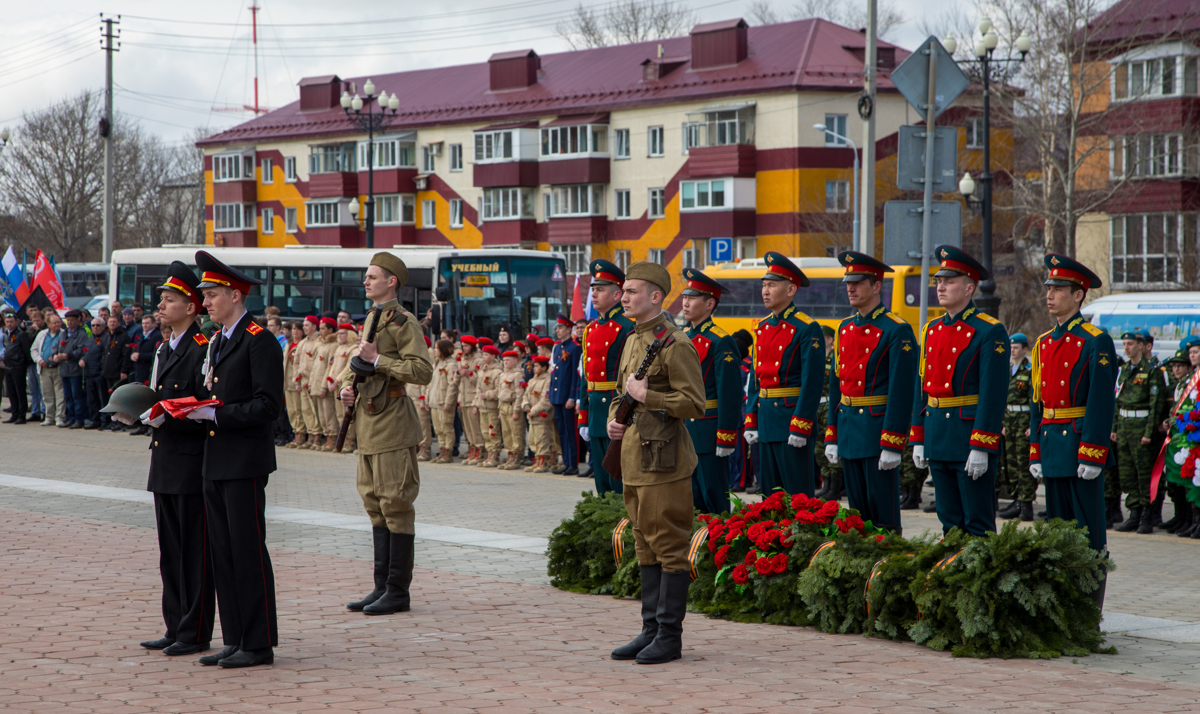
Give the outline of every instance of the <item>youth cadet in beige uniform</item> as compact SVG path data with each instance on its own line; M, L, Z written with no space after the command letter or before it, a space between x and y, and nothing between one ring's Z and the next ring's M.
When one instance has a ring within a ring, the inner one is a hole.
M500 350L492 345L486 345L481 348L482 360L481 367L477 374L476 397L473 408L477 409L486 450L486 460L478 463L485 468L495 468L499 465L500 453L503 448L502 426L499 420L499 403L497 399L500 378L502 369L498 361Z

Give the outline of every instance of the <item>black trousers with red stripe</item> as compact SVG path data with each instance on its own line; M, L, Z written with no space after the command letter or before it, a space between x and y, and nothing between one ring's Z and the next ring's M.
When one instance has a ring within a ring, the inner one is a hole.
M214 624L215 594L206 527L205 501L202 494L165 494L155 492L154 496L155 514L160 552L160 573L163 585L162 608L167 638L187 644L207 643L211 641Z
M224 646L237 645L246 650L257 650L278 645L277 619L273 570L265 542L265 489L268 478L264 477L224 480L205 480L204 493L214 577Z

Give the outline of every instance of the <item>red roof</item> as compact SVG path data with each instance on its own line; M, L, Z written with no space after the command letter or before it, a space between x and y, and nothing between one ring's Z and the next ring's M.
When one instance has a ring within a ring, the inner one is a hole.
M555 114L603 113L630 107L717 99L734 95L811 90L854 92L861 84L862 63L851 51L866 46L863 33L818 18L748 28L748 58L736 65L693 72L688 61L659 80L643 81L643 61L657 57L660 43L664 57L690 57L691 36L541 56L537 82L528 88L489 92L489 65L481 63L371 76L379 90L400 96L401 108L389 128L403 129L464 123L513 121ZM301 111L299 100L196 143L202 147L360 134L339 106L325 111ZM878 91L895 92L886 70L878 72ZM497 57L525 57L529 50L493 55ZM911 52L896 47L897 65ZM345 79L362 85L365 77ZM713 30L716 23L696 28ZM881 41L879 47L895 47Z
M1090 30L1085 37L1089 43L1111 43L1135 40L1152 41L1200 35L1200 4L1193 0L1121 0L1090 23Z

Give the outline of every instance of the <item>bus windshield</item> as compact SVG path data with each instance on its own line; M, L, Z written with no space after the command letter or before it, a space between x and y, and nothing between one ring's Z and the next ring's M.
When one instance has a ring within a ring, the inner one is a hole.
M810 287L798 289L794 303L798 309L814 319L842 319L851 315L855 311L849 303L845 287L840 278L812 278ZM740 279L719 278L720 282L732 292L722 299L714 314L718 317L761 318L767 315L761 296L762 282L760 277ZM890 305L892 281L886 279L883 283L882 301L886 305Z
M564 285L563 260L556 258L541 258L473 257L469 258L443 258L438 263L438 285L450 288L446 303L446 324L465 333L495 338L501 327L517 324L519 337L526 331L534 331L547 336L558 312L564 311Z

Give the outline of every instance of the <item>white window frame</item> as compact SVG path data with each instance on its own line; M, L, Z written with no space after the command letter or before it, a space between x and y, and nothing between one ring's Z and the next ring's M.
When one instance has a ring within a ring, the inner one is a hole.
M273 173L273 160L270 158L264 158L260 160L261 182L263 184L274 184Z
M421 201L421 227L425 229L434 229L437 227L436 222L436 200L432 199L425 199Z
M285 231L288 233L296 233L299 231L298 224L298 211L296 207L285 207Z
M1200 148L1195 139L1188 141L1190 137L1180 133L1145 133L1112 138L1110 152L1110 173L1113 178L1157 179L1166 177L1195 176L1200 170Z
M436 154L434 145L430 144L426 144L421 146L421 172L425 174L431 174L436 172Z
M550 197L550 216L555 218L564 217L599 216L606 215L605 204L605 188L603 184L578 184L574 185L553 186L547 193Z
M613 160L626 160L631 158L631 147L630 143L631 135L630 129L617 129L613 131Z
M628 250L613 250L612 261L622 272L627 270L631 261L631 252Z
M233 203L222 203L213 205L214 232L222 232L246 230L254 225L254 216L253 212L255 204ZM250 221L246 220L248 210Z
M834 133L843 137L848 137L847 128L847 114L826 114L824 123L828 131L824 132L824 139L825 146L832 147L843 147L848 146L848 142L841 138L835 138Z
M415 197L411 194L385 194L374 197L377 203L375 221L376 225L398 225L411 224L412 220L405 221L405 208L408 207L411 212L412 201Z
M518 146L518 137L514 128L504 130L480 131L474 133L474 164L507 162L518 160L519 151Z
M1110 277L1114 287L1160 288L1171 289L1180 287L1182 283L1183 253L1188 242L1184 234L1189 228L1195 230L1195 214L1165 213L1115 215L1110 218ZM1162 252L1148 253L1151 228L1155 221L1160 223L1163 246ZM1150 261L1161 261L1163 280L1151 280L1149 266ZM1129 261L1137 260L1141 271L1140 280L1129 280ZM1142 244L1130 250L1129 240L1138 241ZM1121 269L1117 269L1117 262L1121 260ZM1137 231L1128 230L1136 225ZM1123 279L1117 280L1119 274Z
M735 253L734 257L738 260L744 260L757 258L757 238L751 237L744 237L740 238L736 238L734 247Z
M244 154L222 154L214 155L212 165L213 182L231 182L244 180L243 170L244 164Z
M284 164L285 182L290 183L297 182L296 157L285 157Z
M665 130L663 126L650 126L647 130L647 157L663 157L665 154Z
M305 219L306 228L323 227L335 227L340 225L341 218L340 201L317 200L305 202Z
M632 218L631 207L631 191L628 189L614 189L614 214L616 219L623 220Z
M731 179L705 179L707 180L684 181L680 182L680 212L724 211L733 209L732 195L733 183ZM714 184L720 184L719 189L721 200L719 205L715 202L717 194L714 190ZM692 206L687 205L688 200L692 200Z
M647 250L647 262L656 263L660 265L665 265L666 259L666 253L665 249L654 249L652 248Z
M591 244L573 244L571 245L558 245L550 247L552 251L561 253L564 257L565 269L568 274L585 274L589 272L591 257Z
M373 168L380 169L415 168L415 141L394 136L390 137L377 138L374 143L375 147L374 154L372 158ZM357 168L359 172L368 171L367 140L358 141L357 150Z
M665 188L650 188L648 191L648 205L647 218L657 219L665 217Z
M273 224L274 214L273 208L265 207L260 210L261 224L261 232L264 234L271 234L275 233Z
M755 105L746 105L732 108L716 108L706 111L689 113L689 120L683 124L683 149L685 153L691 148L744 144L753 146L755 127Z
M838 214L843 213L848 213L851 207L850 186L850 182L846 180L827 180L825 183L825 212Z
M348 173L357 171L357 146L348 142L340 142L335 144L315 145L310 146L309 163L309 174L334 173ZM347 163L354 164L347 167Z
M703 270L707 264L707 257L708 239L692 239L681 252L682 262L682 268L691 268L697 270Z
M463 152L461 143L449 144L449 172L459 172L463 171Z
M534 218L534 198L533 189L522 187L505 187L503 188L487 188L483 190L480 207L480 222L500 220L525 220Z
M449 228L460 229L464 227L463 206L463 199L449 199Z
M597 124L573 124L548 127L541 127L540 132L539 151L541 159L552 160L586 157L608 157L607 137L609 125Z
M982 133L983 133L983 117L972 117L967 120L965 128L966 136L966 142L965 147L968 149L981 149L983 145Z

